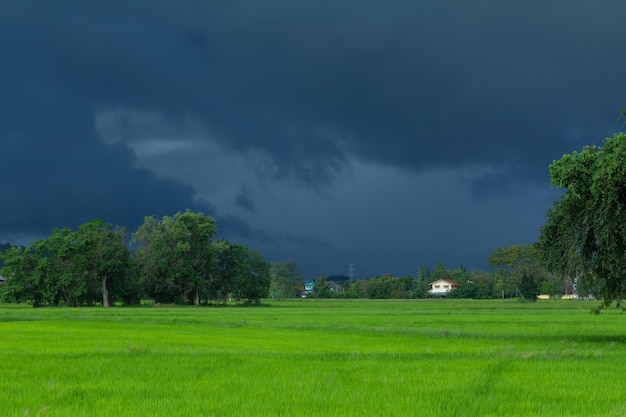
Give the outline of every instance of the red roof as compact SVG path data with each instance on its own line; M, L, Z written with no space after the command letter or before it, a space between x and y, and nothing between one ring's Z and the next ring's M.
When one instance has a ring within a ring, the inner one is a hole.
M453 286L459 286L460 284L454 281L446 279L442 279L429 283L429 285L431 285L437 282L445 282L451 284Z

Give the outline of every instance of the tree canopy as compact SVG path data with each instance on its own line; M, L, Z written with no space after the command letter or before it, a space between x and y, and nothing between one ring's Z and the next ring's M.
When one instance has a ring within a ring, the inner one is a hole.
M53 230L51 236L35 241L26 247L10 247L0 255L5 264L0 270L6 281L0 288L0 299L9 302L28 302L35 306L63 304L73 306L102 304L106 308L114 302L126 304L137 303L140 298L152 299L156 302L200 304L215 300L221 303L231 297L256 303L268 295L270 284L270 265L260 253L245 246L223 241L211 241L218 232L213 217L188 211L158 218L149 215L133 235L133 239L137 245L136 251L130 251L125 240L126 231L122 228L115 228L99 219L82 225L75 231L66 228Z
M505 247L498 247L489 258L489 264L495 271L496 288L504 295L520 295L524 298L530 301L535 301L540 292L541 284L545 279L546 273L540 264L535 246L529 245L518 244Z
M603 299L602 307L616 302L620 306L626 293L626 134L621 133L605 140L602 146L585 146L582 151L564 155L549 166L552 184L565 190L562 196L547 213L546 224L542 227L537 245L541 257L550 270L573 278L579 287L579 292L583 289Z

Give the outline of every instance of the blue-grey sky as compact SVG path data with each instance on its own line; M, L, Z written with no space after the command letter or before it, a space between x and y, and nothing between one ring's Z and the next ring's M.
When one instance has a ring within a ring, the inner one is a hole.
M4 173L0 191L0 242L24 243L48 235L52 228L73 227L97 217L134 230L146 215L170 215L187 208L216 216L221 236L263 251L269 260L296 259L305 277L346 273L353 262L357 277L416 274L419 265L432 266L439 260L449 267L487 268L487 258L496 247L535 241L546 211L559 193L549 186L548 163L620 130L619 109L626 106L626 4L623 0L461 1L286 0L178 1L109 0L103 1L0 0L0 166Z

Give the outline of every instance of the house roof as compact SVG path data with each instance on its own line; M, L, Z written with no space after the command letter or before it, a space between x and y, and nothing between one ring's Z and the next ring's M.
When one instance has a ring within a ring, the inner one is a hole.
M450 284L454 286L459 286L460 284L454 281L446 279L440 279L430 283L428 284L431 285L437 283L444 282Z

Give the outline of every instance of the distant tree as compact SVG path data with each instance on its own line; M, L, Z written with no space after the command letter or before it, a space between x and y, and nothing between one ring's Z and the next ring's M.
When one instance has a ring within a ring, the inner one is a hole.
M277 293L279 298L293 298L298 296L302 289L302 276L298 268L296 261L292 260L287 261L275 261L271 263L271 274L272 280L271 289Z
M327 276L323 275L314 280L314 284L313 291L311 295L315 298L329 298L333 295L328 282Z
M587 146L580 152L565 155L550 165L550 173L552 184L566 190L559 201L548 211L545 225L542 227L537 245L542 258L550 269L563 275L572 277L586 288L599 288L603 303L597 310L614 302L621 305L626 293L626 163L626 134L621 133L605 140L603 146Z
M418 277L416 277L420 280L430 280L432 275L432 274L428 266L420 266L419 269Z
M556 276L552 276L542 284L541 289L541 293L546 294L551 298L560 298L563 293L562 289L563 285L563 280Z
M259 304L261 299L268 297L271 283L271 266L259 251L255 250L251 250L245 245L231 244L231 247L235 254L235 258L237 263L235 268L236 272L234 279L234 296L238 299L244 299L250 303Z
M497 298L500 297L496 288L495 282L493 274L488 273L483 271L473 271L471 275L470 279L477 283L477 289L476 298L481 299Z
M8 250L12 247L12 245L8 243L4 243L6 244L0 244L0 269L4 264L2 254Z
M223 240L216 242L217 266L215 277L210 288L211 298L225 303L228 297L233 297L238 300L245 300L251 303L259 303L261 299L268 296L271 283L271 266L259 251L249 249L246 245L237 244Z
M243 257L242 251L238 250L237 246L232 246L231 243L225 240L219 240L214 243L214 250L216 262L216 267L210 281L205 295L208 300L215 300L219 303L227 304L226 303L235 290L236 280Z
M367 287L369 280L364 279L360 280L357 280L351 283L347 292L346 296L350 298L355 298L357 299L366 298L366 293Z
M392 279L393 285L391 297L395 299L410 299L414 298L416 283L412 276L406 276L404 277L400 277L393 280Z
M473 299L478 298L477 293L478 295L478 284L471 280L467 280L459 283L459 286L455 288L448 292L447 297L452 299L457 298L468 298Z
M430 295L428 291L430 289L429 284L430 279L426 277L420 279L416 279L414 282L413 298L422 299L428 298Z
M514 291L526 299L532 301L536 300L542 283L545 278L546 274L539 261L538 255L535 247L531 245L523 245L519 244L506 247L498 247L492 254L489 259L490 266L495 269L496 285L498 289L508 296L512 295Z
M435 281L441 279L450 279L449 273L444 264L442 261L438 261L429 277L430 281Z

